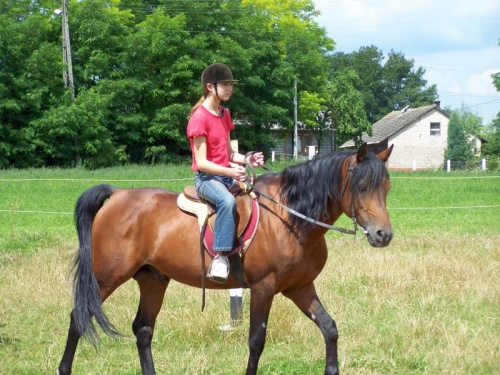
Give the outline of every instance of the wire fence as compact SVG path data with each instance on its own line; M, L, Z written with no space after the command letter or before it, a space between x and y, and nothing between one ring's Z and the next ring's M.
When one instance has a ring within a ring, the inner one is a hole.
M443 163L439 167L429 168L421 168L416 160L409 160L407 165L413 165L412 170L438 170L451 172L452 171L469 171L473 172L478 171L500 171L500 159L495 156L490 156L482 158L475 157L474 159L467 161L463 161L443 160ZM271 162L302 162L310 159L315 156L308 156L303 153L296 156L278 151L272 151L271 156Z
M99 182L103 183L110 182L167 182L192 181L191 177L187 178L153 179L96 179L74 178L14 178L10 179L0 178L0 182L11 182L15 183L30 182ZM500 207L500 204L490 204L486 205L453 206L431 207L388 207L387 210L454 210L475 209L496 208ZM449 179L500 179L500 175L496 176L477 176L435 177L399 176L394 176L390 179L438 180ZM0 208L0 213L33 214L62 215L73 215L73 212L63 211L26 210L8 209L4 209Z

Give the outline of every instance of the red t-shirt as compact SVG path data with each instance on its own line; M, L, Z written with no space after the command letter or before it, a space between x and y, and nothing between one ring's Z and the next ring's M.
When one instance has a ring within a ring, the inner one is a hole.
M192 170L196 171L198 170L195 157L193 138L200 136L206 137L207 151L207 160L225 167L229 167L229 151L227 147L229 135L234 128L229 112L226 108L221 107L224 112L224 116L215 115L209 112L204 106L200 106L191 117L188 123L187 132L192 152Z

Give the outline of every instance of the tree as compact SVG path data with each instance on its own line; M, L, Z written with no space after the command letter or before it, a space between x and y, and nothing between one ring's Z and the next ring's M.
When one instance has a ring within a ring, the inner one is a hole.
M452 111L448 127L447 149L445 154L445 158L459 164L465 163L473 159L473 148L469 136L466 131L466 121L470 114L465 108L460 111L456 110Z
M361 47L357 52L348 53L336 53L331 58L331 72L347 69L351 69L357 72L359 79L354 87L361 93L367 118L370 123L374 123L392 111L401 109L407 105L416 107L432 103L437 97L436 85L427 86L427 81L423 79L425 70L420 67L414 70L414 60L407 60L402 53L391 51L385 64L383 52L374 46Z
M319 149L321 149L321 144L326 134L331 132L333 130L331 118L331 111L329 110L327 92L323 91L318 93L311 93L307 91L302 91L298 103L298 119L301 124L301 128L310 132L315 136Z
M495 156L500 158L500 113L485 130L483 134L487 141L482 147L482 155L487 156Z
M365 132L371 135L371 125L367 119L363 104L362 95L355 87L360 80L358 75L354 70L347 69L334 74L330 83L331 90L330 93L330 108L332 115L333 126L337 132L337 144L341 144L348 140L354 140L356 146L360 146L362 142L361 135Z
M60 24L45 14L46 7L50 5L51 1L30 1L26 0L16 1L0 0L0 168L10 166L20 167L37 166L43 165L44 159L37 153L36 146L29 141L31 132L28 125L32 120L37 118L53 105L63 93L62 82L59 86L62 71L61 52L58 36L58 28Z
M495 118L489 127L489 128L485 133L488 143L485 144L482 149L482 153L487 156L496 156L500 158L500 110ZM491 75L493 83L499 93L500 91L500 71ZM499 41L499 47L500 45L500 39Z
M384 112L383 116L394 110L400 110L406 106L419 107L433 103L437 96L436 84L427 87L427 81L422 78L426 71L421 67L414 70L414 60L407 60L401 52L390 51L387 62L384 64L382 74L385 87L383 92L386 99L385 107L379 109Z
M81 162L88 167L95 168L115 164L107 160L114 155L109 151L113 148L112 135L107 127L109 113L108 108L108 103L111 99L111 95L102 95L94 90L85 90L78 95L75 100L48 110L42 117L32 122L33 135L32 141L46 156L45 165L55 165L65 167L74 167Z
M362 95L354 86L360 81L358 75L353 69L346 69L333 72L330 80L324 85L322 91L316 93L302 92L299 104L299 118L302 122L304 127L315 134L319 147L326 134L336 131L335 146L344 143L345 141L353 139L357 146L361 145L361 137L364 131L371 134L371 126L366 117L363 104Z
M269 139L264 135L269 133L268 129L275 124L291 132L293 127L292 115L293 111L294 80L298 81L299 98L304 92L317 93L327 80L327 61L325 57L327 52L333 50L333 41L327 37L324 29L319 27L315 20L316 12L311 0L288 0L279 2L267 0L247 0L242 2L248 14L244 21L247 25L246 30L252 30L251 35L241 34L245 40L241 40L251 59L242 90L244 96L236 98L235 102L241 101L242 107L241 117L251 125L254 133L252 138L260 140L262 144L269 144ZM237 129L235 134L239 137L243 129Z
M291 129L293 106L293 81L297 78L301 92L319 93L326 80L327 67L325 56L333 47L333 42L315 20L316 12L311 0L289 0L278 2L267 0L228 0L223 2L152 0L68 0L69 21L76 99L72 101L62 82L61 19L52 13L60 5L60 0L0 0L0 167L55 166L73 166L78 163L92 168L124 162L164 162L190 154L185 130L190 108L202 94L199 78L204 67L218 60L228 64L240 82L228 106L237 125L235 132L242 150L272 147L269 129L274 123Z
M493 80L493 83L497 90L498 91L500 92L500 72L496 72L498 73L493 73L491 76ZM500 46L500 38L499 41L498 45ZM499 117L500 115L500 110L499 112Z

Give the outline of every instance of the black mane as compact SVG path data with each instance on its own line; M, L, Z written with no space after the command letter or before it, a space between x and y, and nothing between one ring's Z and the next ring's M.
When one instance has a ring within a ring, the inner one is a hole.
M315 220L326 222L329 218L328 209L330 201L340 201L342 192L341 180L343 163L345 159L357 153L350 151L333 152L303 163L288 167L281 172L280 194L282 201L290 208ZM370 191L378 188L383 178L389 176L386 167L372 152L368 152L364 161L355 166L351 175L350 190L352 195L356 195L366 189ZM305 235L317 225L291 214L289 221L292 229Z

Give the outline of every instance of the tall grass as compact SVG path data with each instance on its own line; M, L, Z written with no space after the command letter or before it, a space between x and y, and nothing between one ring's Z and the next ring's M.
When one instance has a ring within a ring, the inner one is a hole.
M438 173L392 173L392 189L388 197L388 205L396 236L388 248L372 249L367 242L333 232L327 235L331 258L317 280L318 295L340 328L339 355L342 374L495 374L500 372L500 222L500 179L498 174ZM158 186L177 191L191 181L192 175L187 166L158 166L117 168L90 172L83 170L47 170L5 171L0 173L0 268L0 374L54 374L64 348L72 301L70 267L77 246L71 211L77 198L86 188L97 183L108 182L123 187ZM200 290L171 282L157 324L153 348L158 374L243 374L246 365L249 304L248 291L244 293L244 322L232 331L221 331L218 327L230 323L228 291L208 291L206 312L200 313L201 299ZM266 347L261 360L260 374L322 374L324 365L324 344L319 330L286 298L277 295L271 313ZM121 339L104 338L97 352L85 341L78 348L74 366L74 374L139 374L140 368L130 327L138 305L138 291L135 282L129 282L112 295L104 306L109 318L123 332L131 335ZM350 226L349 218L343 218L336 224ZM37 181L19 181L32 178Z

